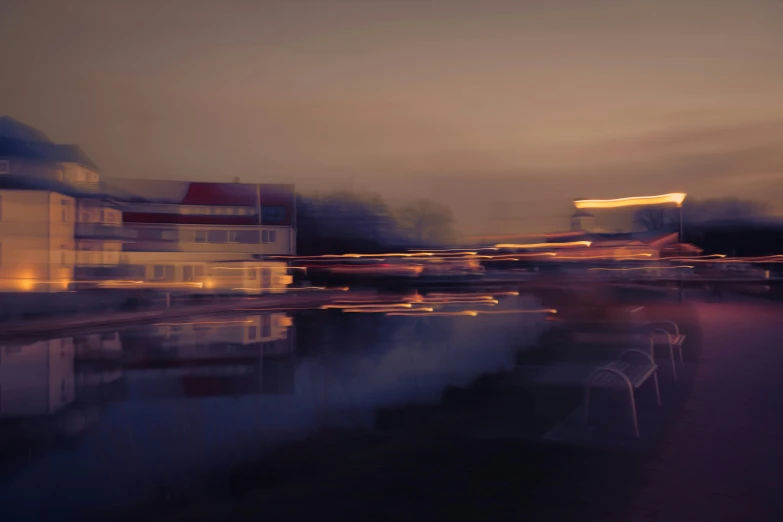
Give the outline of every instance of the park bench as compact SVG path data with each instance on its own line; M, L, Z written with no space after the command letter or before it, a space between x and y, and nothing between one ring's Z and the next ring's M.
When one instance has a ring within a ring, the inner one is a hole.
M673 378L677 380L677 373L675 351L677 351L680 364L683 364L683 344L686 338L680 331L677 323L670 321L651 321L647 319L645 310L643 306L622 310L615 314L612 321L591 321L577 322L568 326L571 332L571 339L578 343L627 346L630 342L646 342L649 346L650 354L654 357L656 347L665 346L671 363Z
M589 374L585 381L584 407L585 411L585 422L589 421L590 396L592 388L599 387L627 391L632 417L634 436L639 438L639 431L635 396L635 392L643 384L652 377L656 392L657 404L661 405L660 393L657 373L658 367L651 354L639 349L627 349L620 354L616 360L595 369ZM627 360L634 354L638 362Z

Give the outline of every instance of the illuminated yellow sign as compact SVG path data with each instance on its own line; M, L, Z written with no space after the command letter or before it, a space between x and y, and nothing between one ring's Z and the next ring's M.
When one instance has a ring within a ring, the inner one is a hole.
M575 242L545 243L513 244L499 244L495 245L495 248L508 249L553 248L570 247L588 247L593 243L590 241L573 241Z
M613 208L632 206L654 205L667 204L675 204L680 207L687 195L683 193L672 193L662 195L634 197L629 197L616 199L598 200L577 200L573 202L577 209L590 209Z

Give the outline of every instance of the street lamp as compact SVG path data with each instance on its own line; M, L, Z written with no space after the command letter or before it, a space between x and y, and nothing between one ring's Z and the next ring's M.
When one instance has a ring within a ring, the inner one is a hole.
M679 210L679 242L682 243L684 239L683 226L683 216L682 207L687 194L683 193L671 193L661 195L649 196L629 197L613 199L605 199L601 200L597 199L587 200L589 199L575 200L574 204L577 209L605 209L638 206L660 205L667 204L675 204Z

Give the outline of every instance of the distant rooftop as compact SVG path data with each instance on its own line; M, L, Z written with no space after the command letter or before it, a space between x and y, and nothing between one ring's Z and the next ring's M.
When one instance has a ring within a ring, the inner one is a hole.
M98 167L78 145L56 144L42 132L8 116L2 116L0 120L0 155L4 155L29 159L43 160L68 163L77 163L93 170L100 171Z
M0 138L6 138L23 141L54 144L52 140L42 132L37 129L8 116L2 116L0 119Z

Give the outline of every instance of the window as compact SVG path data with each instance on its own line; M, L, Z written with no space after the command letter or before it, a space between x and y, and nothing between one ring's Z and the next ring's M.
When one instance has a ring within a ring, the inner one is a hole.
M61 200L61 221L64 222L68 222L69 220L70 208L70 202L67 200L62 199L64 200Z
M234 230L230 232L230 242L240 243L247 244L258 244L260 241L260 232L257 230Z
M226 243L228 239L228 234L226 230L210 230L207 234L207 239L209 243Z
M0 160L0 174L9 174L10 172L10 164L9 160Z
M193 267L189 265L185 265L182 267L183 275L183 281L185 282L189 282L194 280L193 273Z
M157 280L173 281L175 278L175 269L174 265L153 265L153 278Z
M262 318L262 337L271 337L271 315L263 315Z
M262 233L262 243L276 243L276 231L274 230L264 230Z
M60 248L61 248L60 255L61 261L61 265L66 266L67 264L67 252L66 254L67 249L67 245L61 245Z
M90 221L90 216L89 212L83 212L81 221L84 223L89 223Z
M207 241L207 232L203 230L196 230L195 233L194 241L197 243L206 243Z
M263 206L262 209L262 222L267 223L280 223L286 220L286 208L282 206Z
M102 209L102 221L106 223L121 223L120 212L109 209Z
M257 334L257 330L256 326L250 326L248 329L248 339L251 340L255 339Z
M203 277L204 275L205 270L203 265L196 265L195 268L195 275L198 279L198 277Z
M247 270L247 274L246 275L248 280L254 280L256 279L256 275L257 269L255 268L251 268Z

